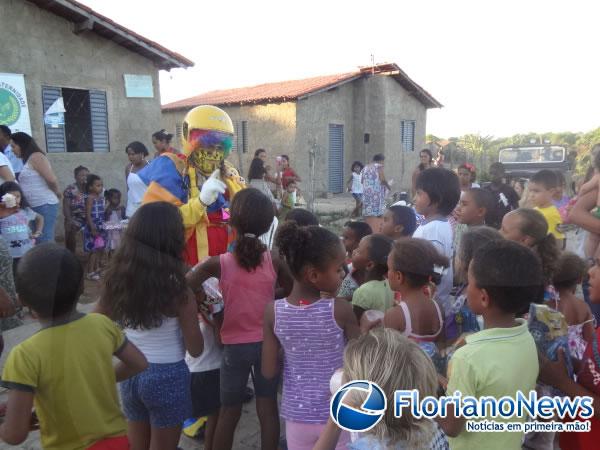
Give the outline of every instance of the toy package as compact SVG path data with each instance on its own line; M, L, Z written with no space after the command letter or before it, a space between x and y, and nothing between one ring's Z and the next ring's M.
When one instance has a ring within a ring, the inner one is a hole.
M563 314L545 305L535 304L531 303L529 311L528 326L529 330L533 337L539 352L551 360L556 361L558 357L558 351L561 347L564 352L566 362L569 376L573 376L573 368L570 355L568 341L568 327ZM552 395L564 396L563 393L553 388L549 388Z

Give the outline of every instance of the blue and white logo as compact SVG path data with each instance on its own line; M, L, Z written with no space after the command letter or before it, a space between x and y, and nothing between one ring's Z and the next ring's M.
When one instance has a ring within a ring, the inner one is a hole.
M385 395L381 388L375 383L364 380L356 380L345 384L336 392L331 401L330 413L333 420L339 427L348 431L355 432L362 432L367 431L374 427L381 419L385 413L387 406L387 400ZM344 399L353 391L362 391L366 393L366 399L359 408L354 407L344 403Z

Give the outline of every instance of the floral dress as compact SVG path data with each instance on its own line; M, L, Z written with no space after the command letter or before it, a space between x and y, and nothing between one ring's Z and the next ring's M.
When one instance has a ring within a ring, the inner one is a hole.
M382 165L377 163L366 165L362 172L363 194L363 215L366 217L382 217L385 211L385 199L387 191L384 185L383 186L379 177L379 170Z
M94 237L87 223L84 229L84 252L90 252L100 250L104 248L106 244L106 233L104 229L104 216L105 212L104 205L104 199L100 196L92 200L91 217L99 236Z

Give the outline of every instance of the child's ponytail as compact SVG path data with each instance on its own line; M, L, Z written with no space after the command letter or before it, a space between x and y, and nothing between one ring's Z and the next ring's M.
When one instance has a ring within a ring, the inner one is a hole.
M532 248L538 255L542 264L544 286L545 285L551 284L553 275L557 265L558 258L560 253L557 246L556 240L553 235L549 233L547 222L543 215L537 210L526 208L519 208L515 213L521 218L520 229L521 233L534 239Z
M533 249L536 250L542 264L544 284L546 285L552 283L553 276L556 270L558 259L560 255L555 238L552 234L548 234L534 245Z
M268 248L260 241L259 237L268 231L273 221L274 213L272 202L263 193L256 189L252 188L247 188L237 193L233 199L231 206L231 217L230 224L236 229L237 237L234 253L240 266L250 272L261 264L263 254Z
M267 250L266 245L255 235L251 233L247 233L238 237L235 249L235 253L238 263L246 270L250 271L259 266L262 260L262 253Z

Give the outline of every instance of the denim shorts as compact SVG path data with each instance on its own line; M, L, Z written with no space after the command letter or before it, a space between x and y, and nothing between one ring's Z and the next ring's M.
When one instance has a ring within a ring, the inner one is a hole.
M191 394L190 389L191 377L186 363L183 360L175 363L161 364L150 363L148 368L141 373L120 384L120 391L125 415L129 421L149 422L152 427L159 428L173 427L181 425L192 414Z
M352 193L352 196L357 200L361 202L362 202L363 196L363 194L357 193Z
M223 349L222 362L220 376L220 392L221 404L224 406L233 406L242 404L246 393L245 389L247 385L249 374L253 374L254 387L256 396L266 398L276 398L279 379L268 380L262 376L261 369L261 362L262 342L257 343L239 344L225 344Z

